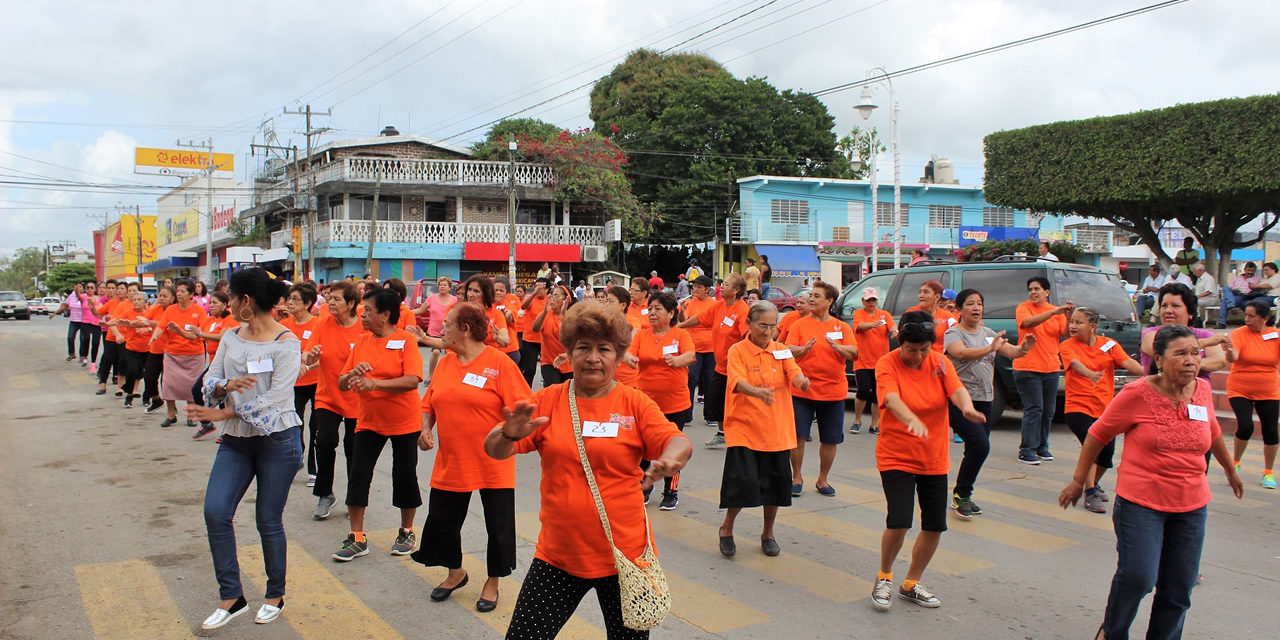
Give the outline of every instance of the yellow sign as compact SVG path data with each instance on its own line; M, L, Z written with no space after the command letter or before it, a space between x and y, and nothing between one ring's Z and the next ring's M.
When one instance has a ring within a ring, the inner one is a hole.
M138 268L140 256L142 264L156 260L156 216L145 216L125 215L117 222L109 226L104 237L104 243L106 248L104 265L107 274L136 273Z
M200 212L193 208L176 215L166 220L163 235L166 245L198 236Z
M187 176L201 175L208 167L210 160L209 153L196 149L175 150L147 148L135 148L135 173L144 174ZM214 153L212 158L214 166L214 177L232 177L234 168L234 154Z

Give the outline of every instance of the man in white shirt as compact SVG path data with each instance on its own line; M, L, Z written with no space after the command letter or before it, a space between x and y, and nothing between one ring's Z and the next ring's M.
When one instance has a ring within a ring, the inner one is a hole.
M1215 278L1207 272L1204 263L1197 263L1191 268L1196 277L1194 291L1198 299L1198 305L1202 308L1208 306L1220 306L1220 293L1218 285Z
M1190 289L1194 290L1195 285L1190 276L1180 270L1180 269L1174 268L1168 272L1167 276L1166 283L1172 282L1182 284L1186 286Z
M1045 241L1041 241L1038 246L1039 258L1038 256L1037 261L1053 262L1058 262L1060 261L1058 257L1050 252L1049 247L1049 243Z
M1135 301L1139 318L1148 310L1155 306L1155 293L1166 283L1166 279L1159 264L1152 264L1150 267L1150 274L1143 282L1138 293L1135 297Z

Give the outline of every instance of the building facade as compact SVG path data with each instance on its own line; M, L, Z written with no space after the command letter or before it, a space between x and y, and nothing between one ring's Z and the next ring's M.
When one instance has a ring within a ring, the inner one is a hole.
M157 199L157 208L155 236L157 245L155 259L142 265L144 272L154 274L158 280L191 277L210 283L227 276L226 253L236 240L229 229L247 198L247 187L228 178L214 177L211 181L203 177L188 177L180 185ZM213 266L207 264L206 247L212 225L212 246L214 250Z

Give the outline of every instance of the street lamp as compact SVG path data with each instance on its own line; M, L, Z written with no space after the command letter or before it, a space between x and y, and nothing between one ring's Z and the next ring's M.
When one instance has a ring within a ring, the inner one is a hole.
M894 227L894 244L893 265L896 269L900 264L901 242L901 188L900 165L900 148L898 130L898 104L895 100L893 86L887 71L880 67L874 67L867 72L868 80L875 79L875 83L883 82L888 88L891 113L891 128L892 150L894 162L894 207L893 211ZM878 106L872 100L871 83L863 86L859 104L854 107L866 121ZM873 224L878 201L877 192L875 161L877 149L872 147L872 178ZM878 251L877 239L873 237L873 257Z

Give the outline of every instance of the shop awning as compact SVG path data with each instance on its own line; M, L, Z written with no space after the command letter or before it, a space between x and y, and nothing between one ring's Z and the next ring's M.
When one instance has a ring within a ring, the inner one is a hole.
M576 263L581 261L581 247L577 245L532 244L518 243L516 247L516 260L524 262L551 262ZM509 243L485 243L469 242L464 244L464 260L503 261L509 260Z
M142 273L154 273L178 269L197 267L199 262L197 257L172 256L144 264L141 270Z
M774 277L821 277L821 267L814 247L799 245L769 245L757 244L755 248L758 255L766 256Z

